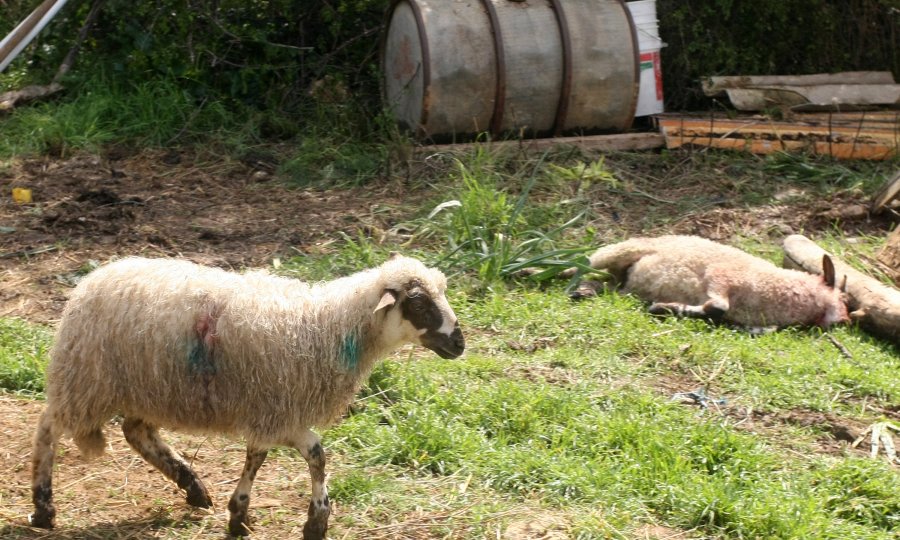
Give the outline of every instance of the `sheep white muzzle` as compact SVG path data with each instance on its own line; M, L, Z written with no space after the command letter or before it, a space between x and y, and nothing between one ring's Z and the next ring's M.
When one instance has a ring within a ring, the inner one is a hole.
M442 358L447 359L458 358L465 350L465 341L454 312L444 297L435 299L419 286L413 286L407 293L406 299L402 302L401 307L402 316L417 329L420 344L438 354Z

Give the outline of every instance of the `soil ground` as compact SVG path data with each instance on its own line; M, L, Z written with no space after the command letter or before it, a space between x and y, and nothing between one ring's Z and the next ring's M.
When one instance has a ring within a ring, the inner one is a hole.
M270 265L274 256L312 251L341 231L369 230L390 218L389 209L397 205L399 195L388 186L336 192L289 189L272 180L267 172L236 164L197 166L188 158L174 153L144 153L120 161L89 155L61 161L39 159L15 162L10 169L0 173L0 181L10 187L30 188L34 203L21 206L5 195L0 202L0 276L0 316L17 316L36 322L51 322L57 319L75 277L90 265L129 255L178 256L206 264L235 269Z
M32 189L32 204L15 204L7 194L0 198L0 315L52 325L59 318L68 291L80 275L96 264L127 255L174 256L232 269L269 266L273 258L320 251L337 238L338 231L379 235L407 217L400 214L411 198L402 181L342 191L288 189L265 172L236 162L212 167L191 156L170 152L146 152L124 159L83 155L67 160L40 159L17 161L0 173L0 186ZM194 462L217 504L210 513L186 507L181 492L127 448L119 430L109 425L110 452L97 463L84 463L69 441L61 442L60 472L55 480L57 502L68 526L55 532L40 531L26 527L26 515L31 511L29 470L31 433L43 404L39 402L0 395L0 467L12 487L0 504L0 538L158 538L177 523L199 523L194 538L221 538L227 521L226 504L244 462L243 446L228 440L167 433L175 448ZM721 203L730 185L673 180L689 178L690 170L669 169L665 181L655 183L652 193L636 179L654 173L623 168L620 172L634 181L619 197L596 198L596 230L645 232L648 216L686 196L707 197L711 204L665 220L665 232L693 233L720 240L739 234L762 237L814 231L840 218L845 234L886 234L891 224L866 216L864 194L849 189L828 199L740 208ZM275 454L261 470L251 507L257 522L266 523L254 538L299 538L308 495L308 474L293 456ZM731 411L727 414L746 416L745 427L755 430L775 429L779 424L830 425L833 437L823 439L821 452L840 452L863 427L834 417L814 417L803 411L766 415ZM506 538L562 538L551 515L539 523L527 507L521 516L498 516L511 524ZM437 515L412 515L402 522L367 531L370 538L425 538L428 524L447 518ZM646 538L685 538L685 532L659 527L645 530ZM343 464L331 460L328 470L338 475Z

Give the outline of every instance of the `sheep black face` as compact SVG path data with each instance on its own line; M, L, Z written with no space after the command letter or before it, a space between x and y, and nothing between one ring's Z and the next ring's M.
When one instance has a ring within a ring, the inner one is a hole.
M396 308L404 323L411 325L410 334L411 341L416 342L438 354L441 358L448 359L457 358L464 352L465 341L456 316L443 294L433 294L417 280L412 280L400 291L387 291L379 307L389 304Z

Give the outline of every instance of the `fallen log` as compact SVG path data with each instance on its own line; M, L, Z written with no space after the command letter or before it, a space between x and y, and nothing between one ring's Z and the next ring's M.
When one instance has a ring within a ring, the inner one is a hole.
M885 285L877 280L850 267L829 254L834 264L836 273L836 283L845 284L845 290L849 297L848 305L851 311L850 317L867 331L889 340L896 345L900 345L900 291ZM803 235L789 235L783 242L785 255L783 265L789 268L799 269L816 274L822 274L822 258L827 252Z
M33 85L25 87L19 90L0 93L0 111L6 111L15 107L19 101L30 101L45 98L54 94L62 90L63 86L55 82L45 86Z

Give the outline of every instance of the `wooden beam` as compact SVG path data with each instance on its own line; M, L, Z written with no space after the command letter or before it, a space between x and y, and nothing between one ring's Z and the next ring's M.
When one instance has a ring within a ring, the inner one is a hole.
M895 148L881 145L846 143L834 143L810 141L775 140L765 140L707 137L673 137L667 140L667 148L678 148L684 146L697 146L748 151L757 154L768 154L776 152L798 152L807 151L814 154L831 156L840 159L883 160L892 159L896 152Z
M894 84L893 74L889 71L858 71L856 72L844 72L829 74L757 76L715 76L705 79L702 83L703 92L709 96L720 95L725 89L779 85L822 85L845 84Z
M725 90L729 100L736 109L743 111L761 111L772 107L785 108L816 106L838 108L844 105L855 106L890 106L900 102L900 85L894 84L866 85L862 84L843 84L839 85L791 86L786 85L774 86L762 86L739 88L729 88Z
M687 145L743 150L761 154L783 151L804 151L846 159L886 160L896 156L900 142L900 124L883 121L886 117L879 117L878 123L866 123L862 116L856 125L851 122L825 124L814 122L781 122L762 117L743 119L681 117L669 116L657 118L668 148L676 148Z
M530 139L435 145L424 146L416 148L416 153L428 153L453 151L466 152L476 148L485 147L495 149L519 148L526 151L541 151L558 146L573 146L586 151L629 151L644 150L660 148L665 146L665 139L661 133L630 133L606 135L561 137L542 139Z

